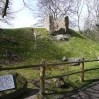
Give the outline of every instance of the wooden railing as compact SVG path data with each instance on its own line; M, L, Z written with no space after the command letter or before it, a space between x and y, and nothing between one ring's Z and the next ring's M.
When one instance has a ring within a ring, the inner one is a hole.
M42 95L43 97L45 90L44 91L45 87L44 89L45 86L45 80L55 78L60 78L66 76L73 75L79 73L80 73L80 81L83 82L84 80L84 72L90 71L93 70L99 69L99 67L97 68L84 69L84 63L86 62L90 62L99 61L99 60L95 59L97 60L85 60L83 57L82 60L78 62L69 62L55 63L49 63L49 64L45 61L42 62L42 64L31 65L25 66L9 67L0 67L0 71L6 70L10 70L21 69L27 68L40 67L40 95ZM60 65L71 64L72 63L80 63L81 66L81 70L76 72L69 73L61 75L55 76L53 76L45 77L46 68L45 70L46 66L56 66Z

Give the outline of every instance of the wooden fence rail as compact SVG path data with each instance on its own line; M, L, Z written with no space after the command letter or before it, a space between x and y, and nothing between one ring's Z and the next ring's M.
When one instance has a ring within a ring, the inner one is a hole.
M80 73L80 81L83 82L84 80L84 72L90 71L93 70L99 69L99 67L97 68L85 69L84 71L84 63L86 62L90 62L99 61L98 59L94 60L85 60L83 57L82 60L78 62L69 62L55 63L48 63L44 61L43 60L42 64L38 64L34 65L23 66L9 67L0 67L0 71L6 70L10 70L21 69L27 68L40 67L40 96L41 94L43 97L44 94L45 89L44 91L45 87L44 89L45 81L45 80L54 78L58 78L71 75L75 74ZM69 73L61 75L48 77L45 77L45 73L46 69L45 70L46 66L56 66L60 65L71 64L72 63L80 63L81 67L81 70L76 72Z
M82 71L82 70L75 72L65 74L56 76L44 77L45 81L47 79L57 78L60 78L66 76L77 74L82 72L86 72L99 69L99 68L92 68L90 69L86 69ZM83 78L84 78L84 77L83 76ZM84 81L84 80L83 79L83 81Z
M35 65L28 65L24 66L26 65L22 66L15 66L11 67L11 66L4 67L0 67L0 71L5 70L12 70L19 69L30 68L37 67L41 67L45 66L45 64L37 64ZM90 62L99 61L99 60L80 60L82 61L74 62L68 62L54 63L46 63L46 67L47 66L55 66L68 64L73 63L80 63L85 62L83 63L88 62Z

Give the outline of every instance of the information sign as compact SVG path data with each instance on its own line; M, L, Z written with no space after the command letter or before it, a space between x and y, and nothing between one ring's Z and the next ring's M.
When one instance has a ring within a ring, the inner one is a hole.
M0 91L2 91L15 88L13 77L10 73L9 75L6 75L0 76Z

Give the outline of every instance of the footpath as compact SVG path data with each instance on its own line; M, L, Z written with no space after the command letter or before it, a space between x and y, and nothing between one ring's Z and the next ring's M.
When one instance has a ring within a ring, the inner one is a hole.
M65 97L62 98L65 99L99 99L99 81L95 81L97 82L94 82L88 86L78 90L72 93L71 95L67 96L67 98Z
M86 87L84 87L75 91L70 92L70 94L69 95L63 94L65 95L61 95L61 97L56 97L58 98L55 97L54 99L99 99L99 81L95 81L97 82L94 82L88 86ZM32 94L30 97L24 98L25 99L37 99L37 96ZM48 98L43 98L46 99ZM54 95L55 95L55 94L54 93Z

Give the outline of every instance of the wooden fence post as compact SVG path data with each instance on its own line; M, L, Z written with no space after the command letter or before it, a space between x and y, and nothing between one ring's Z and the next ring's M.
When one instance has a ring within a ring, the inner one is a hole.
M45 70L45 66L46 64L44 60L42 63L44 66L40 67L40 95L43 96L44 94L44 85L45 81L44 83Z
M83 82L84 80L84 58L82 58L81 66L81 70L82 72L80 74L80 81Z

